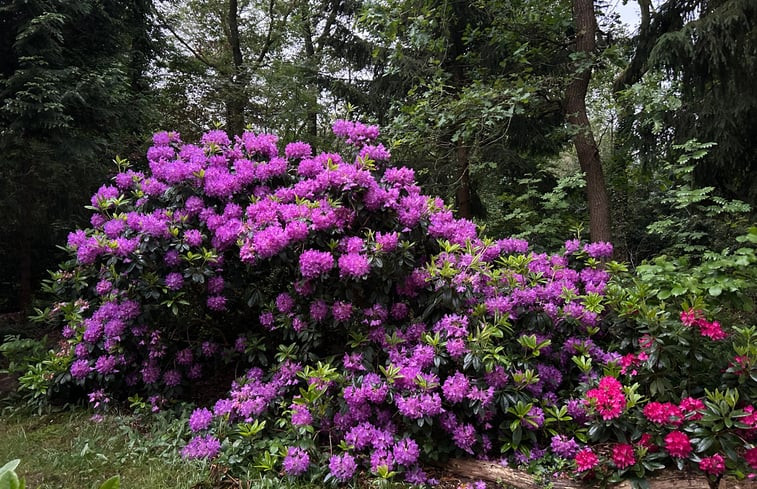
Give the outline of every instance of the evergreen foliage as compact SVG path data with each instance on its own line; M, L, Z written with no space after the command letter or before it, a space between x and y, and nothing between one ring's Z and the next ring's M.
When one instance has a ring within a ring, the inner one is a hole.
M59 2L33 0L8 2L0 8L0 129L0 152L3 156L0 169L0 212L4 218L4 232L0 244L0 253L8 259L3 262L3 275L12 277L11 282L2 284L6 298L17 286L20 298L0 305L0 309L29 307L33 279L54 263L49 255L62 230L72 225L72 217L80 215L77 204L105 174L105 164L117 147L128 152L140 143L145 111L144 95L148 89L143 77L152 54L148 20L150 4L146 2L89 1Z
M660 69L667 74L666 80L655 88L663 93L667 86L672 86L681 103L664 115L667 136L643 129L628 138L628 143L644 151L642 155L649 162L672 150L671 144L681 144L693 138L718 143L695 168L696 183L701 186L714 186L719 194L729 198L737 198L754 204L757 200L757 140L753 136L753 128L757 120L757 90L753 81L757 74L757 4L751 0L719 0L715 1L670 1L662 4L652 17L650 27L637 38L635 54L629 66L635 69L636 77L625 77L624 81L638 82L646 71ZM640 115L633 111L627 114L627 125Z

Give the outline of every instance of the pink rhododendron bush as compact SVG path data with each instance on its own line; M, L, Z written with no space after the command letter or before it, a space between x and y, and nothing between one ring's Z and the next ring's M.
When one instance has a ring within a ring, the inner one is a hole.
M207 399L190 414L184 457L213 459L239 473L259 471L345 483L362 473L421 484L430 482L423 464L463 454L548 473L609 480L638 477L664 467L697 467L714 480L728 471L743 477L757 465L754 437L757 417L753 407L755 331L723 326L707 314L705 304L664 303L640 289L622 285L623 266L610 261L611 244L568 241L560 254L535 253L524 240L484 238L472 222L456 218L440 199L423 195L410 169L391 167L376 127L338 120L333 131L345 141L342 153L315 153L300 141L280 147L275 135L246 133L232 140L222 131L207 132L198 144L184 143L176 133L157 133L147 154L149 170L136 172L121 161L120 173L92 197L91 227L71 233L67 245L74 259L54 275L50 287L58 298L45 317L61 324L64 342L47 368L48 394L79 393L100 408L137 395L157 408L196 395L195 389L223 379L231 383L222 399Z

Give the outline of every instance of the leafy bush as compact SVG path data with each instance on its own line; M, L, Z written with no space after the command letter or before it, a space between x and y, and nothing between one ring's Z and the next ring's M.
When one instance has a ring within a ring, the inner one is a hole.
M515 238L495 240L481 236L472 222L454 217L441 200L422 195L410 169L388 167L389 152L374 142L378 128L338 120L333 130L355 148L347 158L333 152L313 156L307 143L290 143L280 157L275 135L246 133L232 142L222 130L206 133L199 145L182 143L176 133L158 133L148 153L150 173L136 172L119 159L120 173L92 197L92 228L71 233L67 246L74 258L53 275L47 287L58 299L38 317L59 322L66 341L28 385L54 396L65 391L86 393L97 409L131 396L131 402L157 409L168 398L188 396L205 382L236 376L226 397L193 412L188 422L194 436L182 450L184 457L216 458L236 473L277 472L345 483L362 468L385 480L400 474L413 484L428 481L419 462L464 453L526 465L549 454L563 470L572 459L581 473L595 468L598 458L577 443L637 440L641 404L658 395L632 379L615 347L638 349L641 329L665 346L668 323L635 322L631 305L644 295L610 281L625 268L606 259L613 253L611 244L568 241L560 254L531 253L528 242ZM696 363L678 364L684 347L651 358L643 375L684 375ZM646 454L623 447L615 465L656 468L666 461L683 459L670 450L643 465L634 463ZM743 467L742 444L726 454L736 467ZM685 345L686 337L679 328L670 333L670 344ZM711 444L686 454L698 457L726 445ZM720 386L720 374L712 372L700 385ZM675 402L683 402L686 385L676 380ZM715 347L707 351L708 361L719 358ZM663 304L657 312L663 320L670 306Z

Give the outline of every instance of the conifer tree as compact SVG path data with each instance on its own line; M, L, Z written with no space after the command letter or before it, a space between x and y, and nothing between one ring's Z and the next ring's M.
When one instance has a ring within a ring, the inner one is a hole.
M4 232L0 242L3 276L12 278L3 286L4 309L29 308L35 282L55 261L55 243L60 242L60 233L71 226L86 197L107 170L116 147L129 147L129 143L144 139L138 134L146 110L144 77L153 44L149 19L151 3L145 0L131 2L82 0L70 2L56 2L45 0L13 0L0 7L0 187L0 208ZM18 294L16 298L9 298L12 290Z

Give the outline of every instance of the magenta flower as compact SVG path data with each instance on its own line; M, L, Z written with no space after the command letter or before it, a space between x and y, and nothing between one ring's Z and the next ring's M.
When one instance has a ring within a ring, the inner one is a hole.
M300 272L304 278L316 278L329 272L334 267L334 260L333 256L330 252L313 250L306 250L300 255L299 260Z
M576 454L575 459L576 465L579 472L590 470L597 466L599 462L598 458L591 448L588 447L581 450Z
M612 460L616 467L620 469L624 469L635 464L636 460L633 447L629 444L621 443L614 446L612 452Z
M348 253L341 256L338 261L338 265L340 270L340 277L361 278L365 277L370 271L371 267L366 257L358 253Z
M679 431L672 431L664 438L666 450L670 453L671 456L678 458L686 458L692 450L691 443L687 435Z

